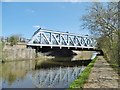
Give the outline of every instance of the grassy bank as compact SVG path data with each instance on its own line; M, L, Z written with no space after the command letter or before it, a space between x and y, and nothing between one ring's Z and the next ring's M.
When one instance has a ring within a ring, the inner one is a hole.
M93 67L95 62L97 58L96 58L92 61L91 62L85 69L84 71L83 69L83 71L77 79L73 82L71 84L69 88L71 89L72 88L81 88L82 89L84 84L85 84L88 79L89 76L92 68Z

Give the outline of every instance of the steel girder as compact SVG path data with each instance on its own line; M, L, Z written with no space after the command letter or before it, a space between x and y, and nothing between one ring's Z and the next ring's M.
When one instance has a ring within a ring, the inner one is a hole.
M71 47L69 46L73 47L77 47L75 48L80 47L86 47L86 48L88 47L95 48L96 44L96 42L92 37L88 36L83 36L69 33L65 32L67 33L61 32L56 32L48 30L42 29L38 30L40 31L35 32L35 34L33 35L31 39L28 43L28 45L32 45L35 46L33 45L44 46L57 46L61 47L63 46L68 47L66 46Z

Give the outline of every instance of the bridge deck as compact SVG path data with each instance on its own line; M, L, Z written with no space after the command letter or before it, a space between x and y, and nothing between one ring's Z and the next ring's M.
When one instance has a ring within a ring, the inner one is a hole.
M52 45L40 44L26 44L29 46L36 46L45 47L49 47L53 48L54 47L58 47L63 48L61 47L73 48L77 48L75 49L80 48L86 48L90 49L91 48L95 49L95 47L86 46L88 47L84 46L75 46L63 45Z
M84 47L80 47L80 46L76 48L75 46L68 46L70 47L66 46L61 46L61 48L59 46L55 45L51 46L52 45L41 45L37 44L31 45L33 44L28 44L27 47L31 47L35 49L37 48L46 49L56 49L54 48L58 49L66 48L72 50L76 50L80 51L78 50L83 51L96 51L100 52L102 51L96 48L89 47L89 48Z

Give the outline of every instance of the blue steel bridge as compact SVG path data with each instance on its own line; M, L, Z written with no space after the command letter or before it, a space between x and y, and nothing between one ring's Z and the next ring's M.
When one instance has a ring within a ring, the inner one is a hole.
M93 37L89 36L84 36L77 34L75 34L67 32L61 32L49 30L43 29L39 28L41 29L39 29L35 32L34 33L31 39L27 44L27 47L32 47L47 48L45 47L49 48L48 47L52 49L53 48L60 48L58 49L66 48L72 50L85 50L96 51L97 49L96 47L97 43L95 39Z

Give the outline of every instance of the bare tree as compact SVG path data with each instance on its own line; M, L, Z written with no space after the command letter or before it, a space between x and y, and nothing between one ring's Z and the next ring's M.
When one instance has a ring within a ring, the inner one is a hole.
M118 24L118 3L116 2L100 3L96 2L94 3L87 9L88 11L88 13L82 17L83 22L84 20L83 26L84 28L88 28L91 32L91 33L97 37L98 44L101 49L103 50L107 57L108 58L112 61L118 61L117 57L119 57L115 54L119 53L116 51L119 51L118 44L118 39L119 41L118 37L119 37L118 31L119 33Z

